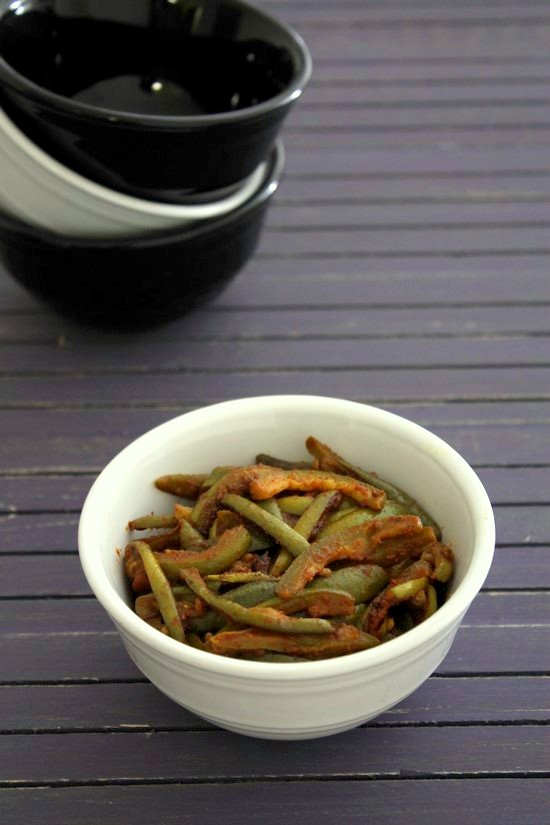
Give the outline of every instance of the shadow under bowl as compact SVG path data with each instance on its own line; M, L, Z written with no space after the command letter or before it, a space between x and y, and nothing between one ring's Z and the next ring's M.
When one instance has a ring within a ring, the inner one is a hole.
M0 0L0 105L23 132L50 155L80 174L115 190L164 203L184 203L203 192L231 193L231 187L249 175L265 160L293 103L298 99L311 74L311 59L305 43L291 27L240 0L161 0L120 0L116 3L45 0Z
M78 321L109 329L137 329L173 320L206 303L222 291L253 254L260 236L266 210L278 186L284 165L284 152L279 140L271 153L265 178L257 192L242 206L225 215L182 230L164 231L142 237L111 240L92 240L67 237L32 227L0 211L0 259L13 278L56 310Z

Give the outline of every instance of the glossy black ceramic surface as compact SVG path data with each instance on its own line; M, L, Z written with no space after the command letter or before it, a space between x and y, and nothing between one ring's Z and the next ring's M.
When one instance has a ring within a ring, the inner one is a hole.
M159 233L139 239L118 240L114 242L81 240L64 237L32 228L0 212L0 259L13 277L38 297L71 318L105 328L124 329L144 327L172 320L209 301L224 288L251 256L259 239L266 210L279 182L284 163L283 146L278 141L271 154L268 171L261 187L249 201L227 215L184 230Z
M103 184L137 196L165 202L181 202L198 193L228 187L250 174L269 153L285 116L309 79L311 64L307 49L295 31L256 8L236 0L99 0L89 4L75 0L0 0L0 103L14 122L45 150L80 173Z

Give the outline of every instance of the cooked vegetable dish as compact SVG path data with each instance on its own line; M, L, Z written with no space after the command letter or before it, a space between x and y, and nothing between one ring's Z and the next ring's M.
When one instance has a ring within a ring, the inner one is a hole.
M441 541L441 529L408 493L345 460L312 435L305 441L312 462L289 462L262 453L251 466L218 466L206 474L172 474L156 479L155 487L177 498L172 515L148 515L130 520L128 527L137 537L125 547L125 569L135 596L135 611L146 623L180 642L215 654L267 662L302 662L344 655L377 646L403 634L432 615L445 600L453 569L453 551Z

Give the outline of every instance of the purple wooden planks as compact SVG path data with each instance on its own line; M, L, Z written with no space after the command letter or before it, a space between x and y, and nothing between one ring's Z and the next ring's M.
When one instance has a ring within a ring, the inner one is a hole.
M493 177L528 172L550 171L550 158L548 146L531 147L527 153L524 148L513 144L505 144L493 150L477 146L456 146L440 145L431 150L418 148L407 152L396 152L392 149L381 148L365 153L357 152L343 153L338 144L332 141L331 147L322 151L310 151L295 149L287 155L286 176L303 179L309 176L368 175L376 179L383 177L395 178L441 176L449 180L467 173L475 181L474 174ZM441 66L434 70L441 74ZM283 179L283 191L286 184Z
M320 173L302 177L285 177L272 208L279 219L279 211L289 206L305 204L362 204L407 206L426 203L511 203L547 202L550 186L548 172L540 171L536 175L505 173L495 176L476 173L470 176L442 177L428 175L408 178L402 176L377 178L359 173L342 176Z
M487 626L493 626L504 627L508 625L542 626L546 625L550 626L550 601L546 592L536 593L530 592L520 593L483 592L478 594L463 621L464 627Z
M64 634L53 634L48 636L22 635L3 636L0 640L0 654L2 658L2 671L1 682L23 682L111 681L144 680L143 676L124 651L122 644L116 631L111 630L103 633L71 634L69 630Z
M384 339L394 336L434 336L517 335L542 334L550 333L550 313L547 306L515 306L460 307L411 307L339 309L329 307L275 310L261 309L251 312L235 309L205 310L157 332L154 340L169 352L190 339L194 342L251 340L251 341L299 339L315 337L331 340L335 338ZM10 345L33 344L52 347L55 342L56 321L48 313L33 317L33 322L23 327L20 317L0 314L0 343ZM65 332L68 344L80 353L82 345L89 347L94 340L102 346L120 348L120 339L116 335L111 339L106 336L98 342L97 335L83 328L73 327ZM140 336L127 341L131 349L144 339ZM18 358L24 356L26 348L19 346Z
M438 259L433 267L430 258L369 258L362 254L355 258L334 258L319 256L311 248L308 257L255 259L256 269L243 271L227 288L214 305L224 310L232 308L261 309L270 308L285 309L338 307L388 308L410 306L434 307L440 305L479 306L521 303L527 305L550 301L550 283L544 268L548 263L545 256L535 256L534 262L526 263L523 256L510 256L504 266L509 272L498 271L501 255L494 264L490 255L481 267L478 261L447 258L447 264ZM251 290L252 279L261 281L261 289ZM541 257L545 263L540 267ZM436 275L430 274L436 268Z
M487 468L479 469L478 474L486 489L493 504L510 504L515 505L525 503L548 503L550 484L550 467L539 468L532 467L528 468L499 469Z
M491 338L481 337L477 338L429 338L369 340L320 338L313 343L310 339L298 340L241 341L232 343L230 350L230 367L233 372L242 369L256 370L285 368L302 369L358 368L366 371L378 369L473 366L546 366L550 364L550 336ZM19 375L42 372L72 375L77 368L81 374L110 373L170 374L227 369L228 350L218 342L192 341L181 347L167 348L166 344L140 342L117 346L100 346L89 343L77 348L63 349L42 346L0 347L0 369L4 374Z
M451 106L439 106L424 102L406 103L392 107L343 105L339 107L328 106L318 107L301 106L296 108L289 117L287 131L317 132L337 128L344 132L366 132L372 134L403 130L429 132L440 129L447 130L469 128L517 128L518 123L533 124L538 128L550 126L546 100L532 101L524 99L515 105L511 100L501 104L495 102L491 105L475 100L458 102Z
M34 740L27 736L13 735L0 740L1 765L0 780L15 780L21 783L45 783L57 780L85 782L96 781L107 776L112 780L153 780L161 777L173 781L196 781L237 779L286 778L297 775L303 778L331 777L449 777L471 772L481 775L542 775L550 769L550 727L519 726L485 729L483 736L483 762L479 761L478 752L480 732L476 727L424 728L387 728L361 729L315 742L265 742L219 731L205 731L198 733L161 732L151 735L143 733L91 734L74 734L60 739L58 735L44 734Z
M523 82L516 78L514 84L490 80L484 81L478 77L475 82L467 81L447 83L443 80L435 83L429 81L406 84L402 82L392 82L373 83L364 67L365 77L361 80L353 77L350 70L347 82L328 78L321 79L317 74L316 81L310 83L300 105L301 110L361 108L365 107L381 113L388 109L418 106L431 106L446 110L454 106L483 105L488 107L505 105L520 106L541 104L550 102L547 91L544 86L545 79L541 77Z
M315 4L303 0L297 3L263 0L258 4L294 25L329 26L350 24L357 28L367 24L369 28L391 29L397 25L414 25L429 29L433 25L442 25L453 27L487 25L501 25L514 22L518 27L538 24L549 21L548 9L540 5L528 5L524 8L517 5L510 6L507 2L499 5L482 1L477 8L470 5L449 7L444 2L432 7L425 2L413 4L412 9L399 4L383 5L362 4L356 0L344 0L338 7L322 1Z
M423 61L437 58L470 60L480 58L521 58L527 54L532 58L543 58L547 56L547 41L550 29L550 22L529 26L518 26L516 21L497 26L486 25L480 22L473 26L456 28L442 24L431 26L419 37L419 29L412 24L392 27L390 36L382 37L380 30L375 27L370 31L367 25L356 30L352 25L332 27L328 38L326 28L300 24L300 31L311 49L314 62L334 58L335 54L345 55L347 60L379 59L404 61L413 59Z
M151 729L172 728L180 730L194 729L208 729L214 726L191 713L166 697L150 683L108 684L7 686L0 687L0 715L3 731L46 730L66 730L114 728L142 728ZM533 695L531 688L537 680L529 680L526 686L529 696Z
M5 553L16 549L25 553L44 553L56 551L61 552L76 550L77 542L78 514L47 513L16 516L12 515L0 516L0 552Z
M151 825L151 810L162 825L178 825L183 822L219 825L222 816L224 825L243 825L243 811L252 810L256 825L272 825L277 821L298 825L313 823L331 825L335 822L363 823L366 814L371 825L384 825L389 821L406 821L412 825L424 825L430 818L443 820L450 825L477 825L481 822L492 823L497 809L499 825L539 825L546 814L550 780L535 778L483 779L455 778L443 785L441 779L412 782L407 780L381 781L286 781L282 786L267 782L248 782L232 784L148 784L137 786L34 788L0 791L5 825L58 825L62 822L69 822L77 810L79 825L95 825L99 820L105 825Z
M500 673L543 673L550 674L550 627L519 627L515 626L497 627L472 627L464 626L458 632L450 652L438 669L438 673L448 675L485 673L489 674Z
M42 554L38 557L34 555L22 555L16 556L0 555L0 598L27 597L78 596L91 596L91 592L84 577L78 557L75 553L71 555L61 554L54 555Z
M511 546L509 547L499 547L484 585L485 589L510 589L527 588L532 590L540 588L550 589L550 546L524 547Z
M0 513L30 512L34 511L47 512L64 512L79 511L96 475L85 475L82 476L0 476Z
M375 204L317 203L311 202L304 205L282 204L268 213L265 231L279 230L298 231L322 228L329 233L348 228L369 230L377 228L398 230L410 228L419 229L430 228L435 231L456 227L483 229L504 225L509 229L519 228L530 225L550 225L548 203L490 203L463 203L437 204L409 203Z
M504 545L522 543L526 545L533 544L547 544L550 537L550 509L548 505L539 507L519 506L501 507L495 508L495 518L497 526L497 542Z
M345 88L354 83L360 85L381 86L399 84L410 90L412 86L428 84L432 87L440 85L456 84L470 90L475 89L477 85L501 84L513 91L516 84L544 84L550 75L550 67L545 59L530 61L525 59L513 60L483 60L468 62L458 58L441 61L368 61L337 61L317 62L312 79L308 87L308 95L316 85L341 85ZM540 3L538 9L545 8L544 3ZM503 3L499 3L495 8L501 7ZM361 4L365 0L356 0Z
M342 256L337 263L325 256L313 254L307 259L297 261L284 257L267 259L257 255L243 270L239 280L245 280L249 273L251 278L282 279L290 275L300 283L299 279L321 283L335 280L345 283L347 279L357 282L357 290L364 281L370 284L367 307L379 304L377 292L396 283L406 283L411 291L401 295L400 305L407 306L416 304L414 286L417 281L425 288L436 289L438 284L443 284L449 292L446 297L435 295L443 306L464 302L456 300L453 284L463 286L474 277L479 287L474 304L481 305L488 303L488 297L492 295L492 304L503 304L502 288L510 289L515 285L522 288L516 295L514 303L522 303L529 300L532 291L547 272L548 256L534 252L515 256L495 252L491 255L480 255L463 248L464 256L429 255L421 260L407 255L394 258L382 258L361 262L352 257ZM310 295L306 306L315 307L314 295ZM288 303L289 308L301 303L295 298ZM543 296L532 294L534 301ZM362 293L358 292L355 308ZM261 291L266 287L262 281Z
M477 253L530 253L547 254L550 250L547 229L527 226L496 228L443 228L436 230L403 228L397 231L366 227L358 231L350 231L342 228L336 233L315 230L284 233L284 246L281 233L265 230L258 246L258 255L297 257L305 255L322 255L330 258L361 255L367 257L385 256L446 255L453 256Z
M424 127L420 124L400 129L370 130L365 128L354 130L352 125L338 133L340 150L345 153L369 152L379 149L392 149L397 152L405 152L416 149L425 150L436 149L441 145L474 146L497 151L503 144L514 144L523 147L525 152L548 146L549 128L547 124L532 122L524 123L520 121L496 126L478 124L446 127L443 122L440 126ZM310 131L289 125L283 132L287 153L298 149L316 151L325 151L333 146L333 130L320 126Z
M58 376L46 377L5 378L1 388L8 407L28 407L143 406L153 405L168 406L176 399L184 399L187 405L201 405L225 400L261 395L296 393L342 397L371 403L386 404L402 401L432 401L527 400L550 399L550 367L525 366L520 370L510 367L470 369L462 367L451 370L436 368L430 369L354 370L344 369L294 370L288 362L276 370L261 372L215 372L178 375L150 375L146 381L139 375L103 375L100 381L94 376L71 376L70 381Z
M52 599L8 600L0 602L0 626L3 632L9 634L61 634L69 631L73 634L84 634L113 633L114 629L111 621L101 605L95 598L73 599Z

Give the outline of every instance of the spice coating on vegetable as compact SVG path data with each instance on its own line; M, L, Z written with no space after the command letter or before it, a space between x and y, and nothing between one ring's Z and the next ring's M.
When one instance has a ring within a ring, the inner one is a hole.
M262 453L254 465L205 467L203 473L169 473L154 481L155 487L177 498L171 513L152 513L129 520L128 529L139 534L127 545L124 555L125 571L136 596L135 611L151 628L210 655L221 655L266 662L297 663L355 653L385 643L429 618L445 600L455 564L452 549L441 542L441 528L407 492L348 462L312 435L305 442L314 462L290 461Z
M256 469L250 483L250 493L253 498L258 499L268 498L287 490L308 492L309 491L320 492L332 490L336 490L353 499L363 506L378 510L382 509L386 499L386 495L384 491L370 485L347 476L323 471L311 470L283 470L275 468Z

